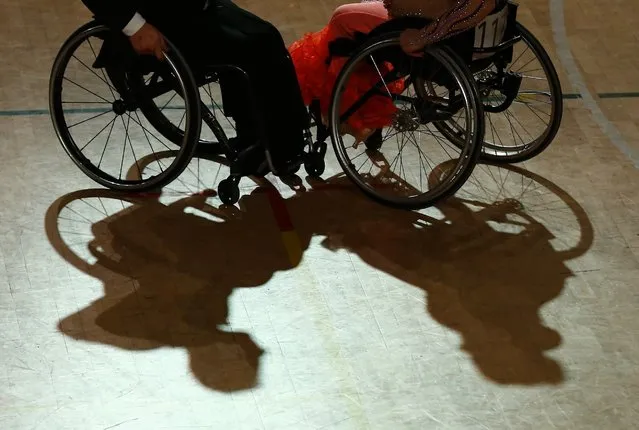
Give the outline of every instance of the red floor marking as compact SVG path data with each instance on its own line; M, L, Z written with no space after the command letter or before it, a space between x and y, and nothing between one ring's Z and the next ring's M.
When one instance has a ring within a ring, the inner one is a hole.
M303 250L297 233L294 228L291 217L286 205L286 202L279 193L275 187L269 187L264 190L266 194L269 202L277 225L280 231L283 244L292 267L298 266L301 260L303 255Z
M267 196L273 212L275 220L279 228L281 233L294 231L293 224L284 199L282 198L277 189L269 187L266 191Z

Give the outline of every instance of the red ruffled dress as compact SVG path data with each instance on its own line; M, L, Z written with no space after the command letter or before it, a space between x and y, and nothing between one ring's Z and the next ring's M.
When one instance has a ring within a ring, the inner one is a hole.
M346 62L347 58L334 56L329 65L325 64L329 54L328 26L317 32L307 34L302 38L291 45L289 49L305 103L309 105L313 100L319 100L322 114L326 118L334 84L341 69ZM369 98L347 121L349 133L364 134L368 131L389 126L392 122L393 116L396 110L392 100L387 97L375 95ZM352 74L348 84L342 95L340 109L342 114L357 101L379 81L380 77L379 72L372 66L362 65L356 74ZM404 90L403 81L396 81L387 85L392 94L401 94ZM377 65L382 75L391 70L391 66L387 64Z

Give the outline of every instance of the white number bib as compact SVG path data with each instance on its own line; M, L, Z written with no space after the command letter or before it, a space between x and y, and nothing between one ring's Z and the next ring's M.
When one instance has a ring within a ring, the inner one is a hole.
M504 39L508 18L508 7L504 7L501 11L490 15L483 20L475 29L475 37L474 48L492 48L500 44ZM476 54L473 58L479 58L493 55L489 53L482 54Z

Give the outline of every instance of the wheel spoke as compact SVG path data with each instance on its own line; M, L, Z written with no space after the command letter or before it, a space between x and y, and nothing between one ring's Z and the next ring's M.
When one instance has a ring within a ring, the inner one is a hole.
M351 121L367 121L374 111L381 112L374 117L386 123L374 139L381 139L381 144L365 142L366 150L357 152L358 145L347 144L353 138L347 134L343 134L335 127L331 130L336 147L336 153L348 177L367 194L383 203L404 208L424 208L432 205L461 185L474 165L476 157L451 157L454 165L451 174L440 177L437 183L430 187L424 177L435 171L442 160L434 163L430 161L431 156L450 160L452 152L428 127L438 116L445 115L448 108L452 108L467 119L466 123L475 125L472 130L462 130L462 154L476 154L481 148L481 121L477 116L480 112L471 76L455 64L453 58L443 50L435 49L429 52L428 64L434 68L424 69L425 60L409 58L401 53L396 39L379 41L372 41L366 45L346 63L336 85L335 97L331 102L331 123L351 126ZM429 78L434 80L439 75L452 76L451 85L459 91L459 106L448 101L447 106L441 102L446 100L437 94L416 93L414 88L419 80L422 84ZM358 80L360 94L343 97L351 79ZM366 78L368 72L371 76L370 87L366 88L359 84Z
M148 93L137 91L135 85L143 84L146 80L139 76L139 72L123 71L114 75L109 69L91 67L92 62L96 61L100 47L93 44L92 37L101 38L110 31L102 24L90 24L72 35L61 48L56 59L54 74L50 85L51 115L58 135L67 152L89 177L103 185L116 189L133 191L163 186L170 179L187 167L199 130L199 118L188 110L197 105L198 99L195 83L186 72L188 66L177 58L170 49L165 65L170 72L181 78L176 81L178 94L182 94L186 104L186 112L180 124L189 134L182 136L182 143L173 160L163 163L158 152L153 148L151 136L168 148L162 137L150 132L143 122L138 110L146 117L149 112L148 103L142 97L149 97ZM87 83L96 81L92 77L98 77L98 84L106 83L114 101L110 101ZM150 169L144 170L147 160L160 167L160 173L148 175ZM95 120L108 114L114 116L108 118L107 123L91 127ZM91 113L86 118L70 120L70 116L79 113ZM105 135L102 147L93 145ZM112 146L113 142L122 143L122 149ZM129 166L129 151L133 157L133 162ZM143 130L140 134L135 126L136 123ZM82 97L78 90L90 95ZM122 130L122 137L115 134ZM145 153L150 150L148 160ZM83 81L88 75L89 81ZM81 137L83 144L78 144ZM153 75L149 81L153 83Z

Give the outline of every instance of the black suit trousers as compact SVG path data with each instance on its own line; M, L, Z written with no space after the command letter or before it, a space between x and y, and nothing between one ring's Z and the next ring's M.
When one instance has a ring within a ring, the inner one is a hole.
M275 155L296 155L303 147L303 131L308 127L309 119L301 94L294 67L285 44L278 30L271 24L227 0L212 0L210 6L192 23L197 27L186 30L182 28L175 38L167 34L186 55L193 67L221 64L230 64L240 67L248 74L251 83L249 88L242 77L232 73L222 75L222 85L224 109L236 122L238 135L251 139L257 137L256 119L251 110L251 99L255 101L255 106L264 126L268 142ZM160 27L162 32L169 33Z

